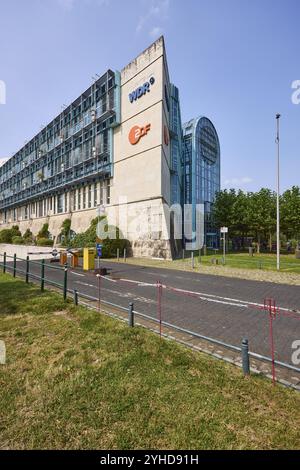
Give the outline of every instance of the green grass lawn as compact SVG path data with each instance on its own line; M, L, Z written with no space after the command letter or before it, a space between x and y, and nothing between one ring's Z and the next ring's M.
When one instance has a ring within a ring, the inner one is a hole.
M254 269L273 270L277 270L276 258L276 254L255 254L251 256L247 253L238 253L236 254L230 253L226 255L226 265L233 268ZM300 273L300 260L295 258L295 255L280 255L281 272L289 272ZM217 258L219 263L222 264L223 257L223 253L219 252L213 255L201 256L201 262L205 265L212 265L212 258ZM197 262L199 262L199 258L197 255Z
M60 295L48 292L41 293L38 288L8 275L0 275L0 339L5 340L7 351L7 364L0 366L0 449L54 448L59 449L133 449L174 449L251 449L300 448L300 393L278 386L274 387L268 379L256 376L245 379L238 368L205 355L188 350L141 328L129 329L126 324L89 310L63 302Z
M226 268L233 268L229 270L238 274L240 269L250 274L255 272L260 273L267 272L270 274L275 271L277 276L276 254L255 254L251 256L247 253L228 253L226 256ZM185 252L185 259L167 260L152 258L127 258L126 262L139 265L192 271L192 267L191 252ZM194 269L204 268L212 271L221 275L226 274L230 274L228 270L225 272L223 264L223 254L220 250L215 253L204 256L199 260L198 252L194 254ZM295 255L291 254L289 255L283 254L280 258L281 262L280 271L281 274L289 273L300 274L300 260L295 258ZM218 259L218 265L212 264L212 258ZM107 261L118 261L115 259L110 259ZM123 262L122 256L119 262Z

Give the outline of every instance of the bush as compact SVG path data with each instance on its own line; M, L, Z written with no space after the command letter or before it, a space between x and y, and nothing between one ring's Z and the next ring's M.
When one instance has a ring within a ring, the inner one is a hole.
M39 231L37 235L37 239L49 239L49 224L47 223L45 223L42 227L40 231Z
M12 239L12 243L15 244L20 245L24 245L25 243L25 241L22 236L14 236Z
M117 256L117 252L118 248L121 255L125 249L127 249L127 254L129 254L128 251L129 247L130 249L130 244L128 240L124 239L112 239L106 238L103 242L102 254L104 258L110 258L115 257Z
M12 243L12 234L11 229L4 229L0 231L0 243Z
M11 229L12 237L17 236L21 236L21 233L18 226L16 224L14 227L13 225Z
M33 239L33 235L30 229L28 229L24 232L23 237L25 239Z
M115 239L105 238L103 242L102 254L104 258L109 258L117 256L117 249L119 248L121 254L125 247L128 251L130 248L130 242L127 240L122 238L119 228L112 226L105 225L105 230L110 229L110 230L115 229L117 238ZM70 243L70 247L78 248L91 247L95 247L96 243L97 235L96 231L98 222L104 218L103 215L102 218L98 217L92 220L89 228L84 232L76 235Z
M61 227L61 231L59 236L61 240L61 245L64 246L69 246L70 242L71 226L71 219L65 219L62 224Z
M53 244L53 240L51 240L48 238L40 238L38 239L37 240L37 246L48 246L46 247L51 246L52 248Z
M13 236L14 237L22 236L18 226L12 226L12 228L10 229L4 229L1 231L0 232L0 243L12 243Z

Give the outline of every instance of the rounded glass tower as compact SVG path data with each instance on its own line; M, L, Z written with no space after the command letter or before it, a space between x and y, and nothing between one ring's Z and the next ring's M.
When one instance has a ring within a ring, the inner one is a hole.
M204 215L204 244L209 247L216 248L219 243L219 230L214 226L214 222L211 213L216 193L220 190L220 148L219 139L215 128L212 122L206 117L202 116L191 120L183 125L184 147L184 203L192 205L192 223L193 231L196 231L196 206L203 203Z

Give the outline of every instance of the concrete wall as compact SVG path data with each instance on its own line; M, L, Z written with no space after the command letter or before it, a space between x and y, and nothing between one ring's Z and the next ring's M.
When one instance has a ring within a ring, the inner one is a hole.
M12 256L15 254L20 258L26 259L27 255L33 260L46 259L52 258L52 248L50 247L24 246L26 245L1 244L0 245L0 255L2 255L6 252L7 255Z
M168 126L168 119L164 107L164 96L165 84L168 90L169 80L164 43L162 37L151 46L121 71L121 95L122 125L114 130L114 172L113 185L111 191L113 205L121 211L119 197L126 199L128 204L126 210L130 213L126 228L119 218L118 224L121 231L128 234L128 238L132 243L134 256L161 256L169 258L171 255L169 230L163 203L170 203L170 150L168 145L164 145L164 125ZM128 135L133 126L144 126L148 124L151 126L149 131L137 144L133 145L129 142ZM148 81L151 77L155 80L149 91L133 102L129 101L129 94Z

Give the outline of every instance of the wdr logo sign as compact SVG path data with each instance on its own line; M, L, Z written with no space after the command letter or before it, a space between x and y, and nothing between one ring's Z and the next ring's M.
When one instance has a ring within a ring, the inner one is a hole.
M3 105L6 104L6 86L4 81L0 80L0 105L3 104Z
M136 89L136 90L129 94L129 101L132 103L143 96L148 92L150 92L151 85L152 86L155 82L155 81L154 77L151 77L150 79L141 86Z

